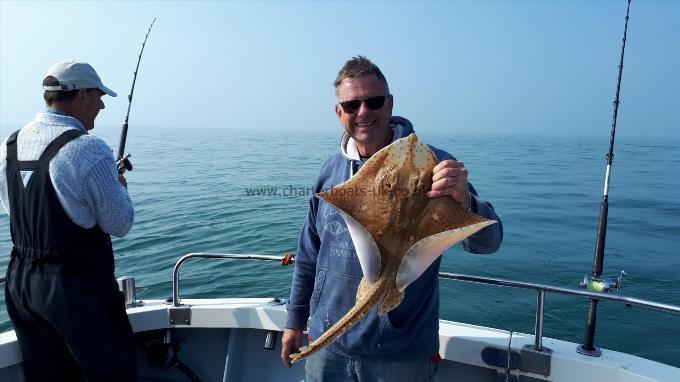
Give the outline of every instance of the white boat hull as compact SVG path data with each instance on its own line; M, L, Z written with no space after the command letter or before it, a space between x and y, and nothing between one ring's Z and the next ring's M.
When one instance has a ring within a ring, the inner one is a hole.
M272 299L254 298L233 298L229 299L187 299L182 302L190 307L189 325L179 322L171 324L171 306L162 301L145 301L144 306L127 309L136 336L142 341L162 341L164 334L169 332L171 342L180 344L178 359L204 381L304 381L304 366L301 362L288 370L280 360L280 335L274 351L263 348L267 331L283 331L286 315L285 306L268 304ZM534 345L534 336L449 321L440 320L440 354L442 358L437 375L436 381L496 381L508 374L508 381L602 382L680 381L680 369L627 354L603 349L601 357L590 357L575 352L577 344L548 338L543 338L543 346L552 349L548 375L522 371L520 364L512 364L509 371L505 362L501 366L488 364L482 356L484 350L507 355L508 345L518 357L524 345ZM21 356L14 332L0 333L0 381L23 381L20 364ZM174 367L156 367L150 362L141 346L139 350L139 380L187 381L187 376Z

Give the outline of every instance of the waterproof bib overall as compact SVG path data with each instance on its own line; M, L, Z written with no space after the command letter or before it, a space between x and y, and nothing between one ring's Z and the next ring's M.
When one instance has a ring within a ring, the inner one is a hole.
M85 133L75 130L69 130L58 137L48 145L38 160L19 162L17 152L17 130L7 141L7 180L9 200L11 237L14 245L7 271L5 294L7 309L15 330L23 357L23 369L27 381L128 381L136 379L136 359L131 327L128 320L122 295L118 290L114 274L114 260L110 237L97 226L87 229L80 227L69 218L60 203L49 174L49 162L65 144Z

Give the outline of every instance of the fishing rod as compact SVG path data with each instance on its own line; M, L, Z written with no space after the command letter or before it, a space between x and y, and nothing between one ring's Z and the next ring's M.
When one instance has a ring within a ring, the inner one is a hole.
M606 159L607 164L606 169L603 198L600 207L599 220L592 273L592 277L585 277L581 285L591 291L606 292L613 290L619 290L622 285L622 279L625 274L622 270L617 279L603 278L602 275L604 259L604 253L608 214L608 201L609 183L614 155L614 143L619 103L620 89L627 33L630 6L631 0L628 0L618 75L612 121L609 149ZM600 356L601 352L594 344L598 299L590 299L589 311L584 339L584 343L576 348L579 353L591 356Z
M139 55L138 60L134 74L131 90L127 100L129 101L127 111L121 133L118 149L117 159L116 162L119 173L126 171L132 171L133 167L129 159L130 154L124 155L128 129L128 122L133 94L139 67L146 42L149 34L155 22L155 16L147 32Z
M129 102L126 117L123 125L118 149L118 153L116 161L117 170L121 173L125 171L132 171L133 167L129 160L130 154L124 155L124 151L127 137L129 113L136 80L139 66L146 42L151 29L155 22L156 18L154 18L146 34L138 59L137 65L134 74L132 86L130 93L128 97ZM6 277L0 277L0 284L1 284L6 282Z

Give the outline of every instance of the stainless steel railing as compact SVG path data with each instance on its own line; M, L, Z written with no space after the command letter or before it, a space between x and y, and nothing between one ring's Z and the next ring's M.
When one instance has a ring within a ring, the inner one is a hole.
M628 305L641 307L673 314L680 314L680 307L668 304L624 296L559 287L552 286L541 284L515 281L493 278L447 273L442 272L438 274L441 279L452 280L514 288L536 290L537 294L535 336L534 348L538 351L542 351L543 323L545 293L549 292L570 295L588 299L593 298L600 300L607 300Z
M174 266L173 275L173 299L172 304L175 308L180 306L179 286L179 275L182 265L192 258L224 259L262 260L282 262L285 257L266 255L244 254L226 254L204 253L190 253L180 258Z
M495 278L440 272L439 279L459 281L505 287L533 290L537 291L535 334L534 348L538 351L542 351L543 324L545 296L547 292L563 294L590 299L606 300L631 306L635 306L667 313L680 315L680 306L673 305L624 296L553 286L543 284L515 281ZM180 258L174 267L173 278L173 299L172 304L175 308L180 306L179 285L180 278L179 276L182 265L192 258L231 259L259 260L283 262L285 258L280 256L245 254L224 254L202 253L191 253Z

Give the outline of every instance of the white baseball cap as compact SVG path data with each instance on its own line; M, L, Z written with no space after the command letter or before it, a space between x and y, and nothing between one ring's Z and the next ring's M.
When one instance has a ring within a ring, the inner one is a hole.
M59 81L59 85L51 86L47 86L43 85L43 89L49 91L68 91L80 89L89 89L96 88L113 97L117 96L116 92L103 85L102 81L92 66L84 62L80 62L75 60L67 60L58 62L48 69L45 77L50 76L54 77Z

